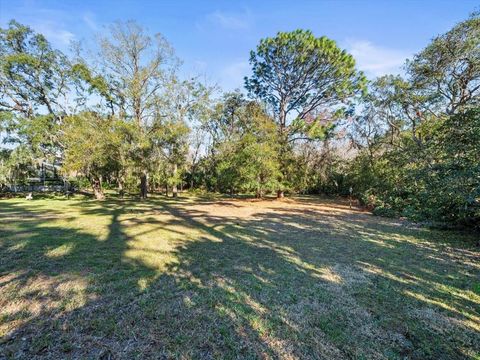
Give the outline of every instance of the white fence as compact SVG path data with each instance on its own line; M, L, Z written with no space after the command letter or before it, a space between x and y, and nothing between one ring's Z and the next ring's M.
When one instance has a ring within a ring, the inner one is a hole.
M66 183L67 184L33 184L11 185L7 186L7 191L16 193L19 192L61 192L70 191L74 190L70 184Z

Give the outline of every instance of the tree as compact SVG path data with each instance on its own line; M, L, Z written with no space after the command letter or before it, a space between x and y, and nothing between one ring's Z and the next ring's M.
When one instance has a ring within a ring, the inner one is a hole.
M151 136L159 155L157 160L166 162L167 166L160 165L161 170L167 172L166 181L172 188L173 196L177 198L178 192L178 185L182 180L182 174L186 163L189 146L189 140L190 128L188 124L201 120L208 106L210 89L196 81L196 79L185 80L181 80L173 74L165 85L164 91L158 102L157 114L153 123Z
M265 191L271 191L278 187L277 178L279 174L278 149L278 135L273 121L256 102L251 102L246 105L246 118L243 124L242 134L236 145L236 149L231 160L236 171L240 190L248 192L254 192L257 198L263 198Z
M37 145L36 150L41 150L43 154L57 155L62 147L58 137L63 118L69 111L72 104L68 97L72 81L70 64L66 56L58 50L54 50L44 36L35 32L30 28L12 20L6 29L0 29L0 113L10 113L6 131L13 136L14 141L18 140ZM23 135L25 139L18 139L18 135Z
M98 72L105 80L100 82L96 74L85 74L83 78L96 80L91 84L101 93L109 96L105 99L113 114L126 121L130 121L135 125L137 133L137 141L134 145L134 156L140 178L140 198L147 197L148 173L152 165L151 155L155 153L152 147L153 143L149 137L153 131L157 131L153 128L158 112L158 105L166 83L176 68L177 62L172 48L161 34L157 33L153 37L147 34L144 29L132 21L124 23L117 22L110 29L110 36L100 38L100 51Z
M255 101L248 101L240 92L226 93L221 100L215 105L215 109L205 126L209 129L212 142L208 156L203 163L207 172L207 185L214 185L215 190L233 193L240 191L255 193L257 197L262 197L266 191L271 191L273 186L277 186L277 178L279 174L278 151L278 133L274 122L262 105Z
M17 185L25 182L29 176L34 176L34 171L35 159L29 148L21 144L14 149L6 149L0 150L0 190L1 190L8 185L13 185L15 189Z
M122 146L125 142L125 134L122 121L113 117L105 117L93 112L84 112L77 115L70 116L65 118L65 122L62 140L65 145L65 156L62 168L63 172L67 174L73 173L77 175L82 175L86 177L90 183L94 194L97 199L101 199L105 198L101 183L108 178L122 171Z
M188 150L188 135L190 130L184 121L173 119L171 119L163 123L163 127L159 129L161 132L156 140L161 144L157 147L161 152L158 157L158 167L164 174L164 179L167 185L171 186L173 198L178 196L178 184L180 183L182 173L180 171L185 163Z
M356 71L354 58L343 50L339 49L334 41L324 37L317 38L309 31L298 30L291 32L280 32L273 38L262 39L256 50L251 52L250 61L253 73L251 77L245 79L246 87L249 92L263 100L271 106L280 137L280 158L282 162L282 173L285 178L287 166L285 162L290 142L300 139L321 139L325 137L326 131L325 127L339 115L342 109L341 105L347 104L348 99L363 89L365 84L365 79L362 73ZM324 118L318 116L327 108L333 109L333 117L326 122ZM280 188L278 195L283 197L283 192ZM290 127L288 120L294 120Z
M475 14L446 33L437 37L406 66L406 78L395 76L384 76L370 84L369 94L363 99L361 115L355 118L350 135L359 151L348 170L348 180L354 187L361 200L372 207L377 214L400 215L416 220L478 226L479 222L480 195L478 147L478 113L480 94L480 18Z
M467 106L473 107L479 105L480 85L480 18L479 13L474 13L470 18L458 24L448 32L435 38L426 48L416 55L412 61L407 64L408 73L411 77L413 86L421 88L429 94L437 97L443 106L443 111L450 115L457 113Z
M460 224L480 227L480 108L471 108L466 111L446 118L435 126L429 126L425 130L431 138L428 151L436 160L432 167L428 167L425 175L426 181L426 192L419 194L423 215L431 219L438 219L445 222L462 223Z
M203 125L203 120L200 124L196 124L191 130L189 142L189 154L187 155L188 159L187 160L189 169L186 175L189 182L189 188L193 190L197 186L201 183L199 171L198 171L202 161L203 157L203 153L207 141L206 139L208 136L208 132Z
M245 96L238 90L234 90L236 91L223 94L222 98L214 104L207 112L200 125L200 129L205 133L204 142L205 150L207 153L200 163L203 172L202 176L204 185L210 190L216 191L223 190L231 192L233 187L234 170L232 169L228 154L233 151L233 142L238 139L241 132L241 119L245 120L244 113L246 102ZM221 165L223 170L219 171ZM228 160L223 163L223 159Z

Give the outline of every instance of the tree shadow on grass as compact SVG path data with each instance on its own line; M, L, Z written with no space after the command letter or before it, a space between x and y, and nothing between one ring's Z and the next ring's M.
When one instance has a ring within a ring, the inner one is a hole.
M214 215L201 207L190 207L181 200L152 199L140 204L130 201L83 202L75 205L82 217L104 224L105 235L73 221L57 224L38 217L29 217L30 208L3 203L0 212L23 219L1 229L0 292L8 294L1 299L7 308L0 320L15 331L2 338L0 355L24 358L206 358L467 358L479 345L479 335L465 324L478 314L478 298L465 296L465 289L479 274L475 261L479 253L449 243L450 252L431 241L431 233L410 229L405 237L405 229L387 220L378 223L367 215L321 210L260 211L252 217L240 218L221 213ZM51 210L51 218L64 214Z
M96 356L106 352L108 347L95 339L115 330L115 324L107 315L109 311L116 311L109 304L116 300L116 294L135 297L138 279L153 276L156 271L133 259L124 260L124 253L128 246L129 237L124 233L118 221L118 217L124 209L119 206L112 207L105 214L109 219L106 239L88 232L88 226L82 230L65 223L61 226L56 225L54 219L64 221L62 214L52 208L42 214L18 204L11 205L5 202L1 206L0 285L2 296L0 300L2 333L6 332L2 339L0 355L15 358L30 358L35 356L51 358L59 358L75 353ZM16 222L10 217L19 215ZM69 222L77 217L68 217ZM2 216L8 213L9 219Z
M304 315L285 321L300 327L320 329L323 336L322 346L334 345L344 356L436 358L466 358L474 356L480 344L479 327L480 298L473 289L480 276L479 253L472 246L474 238L453 233L454 239L437 240L436 236L453 234L423 229L405 228L404 224L360 213L355 214L330 211L280 210L256 214L254 219L241 220L224 217L211 217L196 210L190 211L170 206L170 211L198 227L207 225L204 231L212 233L224 242L193 243L189 248L182 248L179 255L183 264L194 263L202 249L210 254L209 258L215 259L217 254L235 254L228 262L231 273L220 272L220 277L227 277L229 283L237 284L234 288L244 288L246 293L262 304L264 298L251 290L256 286L245 279L250 275L242 275L242 269L246 269L263 284L262 291L274 296L265 300L270 312L291 316L295 313ZM299 341L288 345L298 357L312 356L322 354L321 349L307 346L308 342ZM288 302L289 296L303 304L300 310ZM283 341L297 338L305 333L295 334L288 332ZM311 298L322 293L320 303ZM275 297L275 290L281 294Z

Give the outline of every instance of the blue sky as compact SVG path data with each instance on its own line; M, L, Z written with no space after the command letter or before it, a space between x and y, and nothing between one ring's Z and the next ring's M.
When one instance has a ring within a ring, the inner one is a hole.
M68 1L0 0L0 23L3 27L12 18L41 32L57 47L66 51L71 40L91 40L95 34L104 31L106 26L116 20L135 20L152 32L160 32L169 40L184 63L182 72L186 75L202 74L210 83L217 83L227 91L243 85L243 76L249 74L248 55L262 37L272 36L278 31L287 31L299 28L310 29L318 36L325 35L331 38L354 55L360 68L371 78L386 73L398 73L405 59L423 48L431 38L450 29L454 24L465 18L478 7L478 1L468 0L458 1L408 1L363 1L359 0L327 1L268 1L264 0L248 1L125 1L102 1L98 0Z

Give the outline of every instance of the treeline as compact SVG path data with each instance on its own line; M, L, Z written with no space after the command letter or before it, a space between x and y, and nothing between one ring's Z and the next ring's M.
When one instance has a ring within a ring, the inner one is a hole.
M263 39L250 55L251 75L245 79L245 92L220 93L216 87L200 82L198 78L182 79L179 74L180 62L170 44L159 34L150 35L135 22L113 24L108 35L100 36L96 48L84 49L77 43L73 55L68 56L53 48L44 36L14 21L0 31L0 125L7 145L0 154L0 183L4 185L27 180L39 160L59 164L65 179L88 184L97 198L104 198L104 187L116 188L120 195L137 192L144 199L148 192L164 191L176 196L179 187L234 194L249 193L260 197L271 193L281 198L286 193L323 193L337 195L352 194L379 214L407 217L416 220L475 226L480 224L480 17L475 14L443 35L439 36L405 65L404 76L385 76L369 82L355 66L354 58L326 37L317 38L310 31L298 30Z
M359 198L379 214L400 215L419 221L430 221L471 226L478 226L480 222L480 67L480 19L476 13L444 34L435 38L429 45L405 65L405 78L398 76L385 76L371 82L368 93L362 100L362 112L351 124L350 136L352 143L359 151L344 173Z

